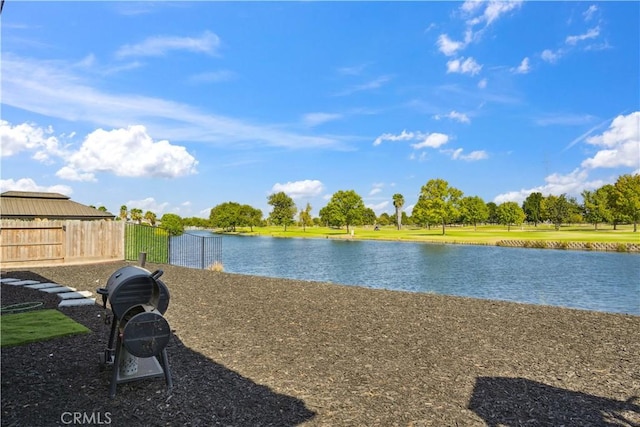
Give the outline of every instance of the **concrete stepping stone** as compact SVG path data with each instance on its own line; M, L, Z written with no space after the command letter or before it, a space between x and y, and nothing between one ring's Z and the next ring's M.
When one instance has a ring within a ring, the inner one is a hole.
M50 283L43 283L28 285L23 286L26 288L27 288L39 290L46 288L58 287L60 286L59 284L48 282Z
M68 292L58 293L57 295L60 299L65 300L73 299L86 298L91 296L93 294L89 291L79 291L77 292Z
M38 284L40 283L39 281L29 280L20 280L16 281L12 281L8 282L5 283L14 286L21 286L34 284Z
M0 283L6 283L20 281L20 279L12 278L2 278L1 280L0 278Z
M59 286L57 287L53 287L40 289L41 291L49 293L55 293L70 292L74 292L78 289L75 288L63 286Z
M63 307L82 306L91 305L95 304L95 298L82 298L78 299L69 299L61 301L58 305L58 307Z

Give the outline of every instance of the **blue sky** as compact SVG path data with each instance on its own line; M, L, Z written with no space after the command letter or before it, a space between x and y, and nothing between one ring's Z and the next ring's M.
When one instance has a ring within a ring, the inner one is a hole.
M636 2L198 2L29 2L7 0L1 18L2 145L1 190L58 191L83 204L103 205L116 214L121 205L162 213L207 217L212 206L231 200L270 212L267 195L281 190L292 196L300 209L310 202L315 216L335 191L354 189L376 213L393 212L392 194L403 193L409 214L421 188L430 179L443 178L469 196L481 196L486 202L521 201L532 191L579 196L580 192L613 182L620 174L640 172L640 3Z

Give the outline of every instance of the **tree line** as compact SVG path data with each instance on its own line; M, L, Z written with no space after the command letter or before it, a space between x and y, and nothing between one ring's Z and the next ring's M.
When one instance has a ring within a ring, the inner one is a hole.
M261 210L248 205L230 201L219 204L212 208L208 219L196 217L182 218L175 214L164 214L160 220L161 227L173 234L181 234L186 226L220 229L231 232L236 231L237 227L255 227L271 225L283 226L286 232L287 226L298 225L304 228L312 226L345 227L348 234L351 227L360 225L383 226L394 225L398 230L407 225L427 228L439 227L445 235L447 226L455 225L502 224L509 229L527 222L536 226L541 223L552 223L558 230L562 224L575 223L591 223L596 230L599 224L612 224L615 230L618 224L633 223L635 233L640 219L640 174L620 175L615 184L607 184L595 190L586 190L581 193L582 203L566 195L544 195L539 192L531 192L521 205L512 201L499 204L484 201L480 196L465 196L461 190L451 186L444 179L432 179L421 187L418 200L414 206L410 215L403 211L405 200L402 194L396 193L392 197L395 214L382 213L378 217L373 210L365 206L362 197L353 190L340 190L333 194L327 205L320 209L316 218L311 215L312 206L308 203L300 210L292 198L282 191L268 196L267 201L272 208L266 218ZM156 215L149 211L143 215L140 209L129 209L123 204L118 219L156 225Z

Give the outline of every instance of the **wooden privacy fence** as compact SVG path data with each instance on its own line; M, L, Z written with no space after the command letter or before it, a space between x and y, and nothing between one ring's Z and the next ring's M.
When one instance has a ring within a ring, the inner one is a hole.
M87 221L74 220L62 221L36 221L0 220L0 260L3 268L57 264L62 264L119 260L124 260L124 223L119 221L107 221L103 220Z

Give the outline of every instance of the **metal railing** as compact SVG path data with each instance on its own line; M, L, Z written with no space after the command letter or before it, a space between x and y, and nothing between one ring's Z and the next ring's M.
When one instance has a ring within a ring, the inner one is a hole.
M215 236L207 236L185 233L179 236L170 236L164 229L136 224L126 224L125 235L125 260L138 260L140 253L146 253L146 262L177 265L186 267L203 269L221 261L222 251L222 238Z
M221 262L222 246L222 238L214 236L204 236L185 233L179 236L172 236L169 241L169 264L187 267L204 269L218 262Z

